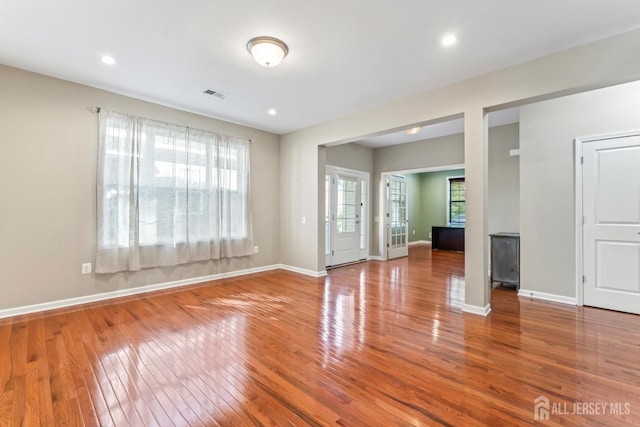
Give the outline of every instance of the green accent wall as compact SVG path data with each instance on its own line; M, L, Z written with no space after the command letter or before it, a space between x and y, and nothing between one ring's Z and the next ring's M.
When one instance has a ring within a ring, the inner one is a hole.
M462 176L466 175L463 169L441 171L407 175L408 208L409 212L409 242L424 240L431 240L429 233L433 226L447 226L446 211L447 198L446 193L447 186L446 182L448 177Z

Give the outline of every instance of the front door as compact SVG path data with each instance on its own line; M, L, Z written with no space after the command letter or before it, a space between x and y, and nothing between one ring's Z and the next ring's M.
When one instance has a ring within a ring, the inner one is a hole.
M640 314L640 135L606 138L583 143L583 259L584 273L583 300L586 305Z
M407 201L407 189L405 176L388 176L387 182L387 258L391 259L406 256L408 256L408 234Z
M326 266L332 266L354 262L367 258L368 251L367 247L366 218L367 188L368 176L363 173L328 167L325 182L326 187L325 208L325 231L327 235L325 245L326 251Z

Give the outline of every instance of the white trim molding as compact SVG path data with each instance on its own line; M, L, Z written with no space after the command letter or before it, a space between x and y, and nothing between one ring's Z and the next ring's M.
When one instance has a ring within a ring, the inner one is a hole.
M384 261L383 257L379 256L368 256L367 259L367 261Z
M584 274L583 261L583 203L582 199L583 185L583 175L582 171L583 153L583 144L586 140L577 137L574 142L575 154L574 164L575 172L575 185L574 189L575 205L575 244L576 256L575 261L576 275L575 279L576 297L576 305L583 305L583 284L582 279Z
M484 316L488 316L491 311L491 308L489 304L483 307L468 304L464 304L462 307L462 311L467 313Z
M84 304L109 300L123 297L192 285L229 278L264 272L280 269L292 271L314 277L319 277L326 276L326 271L320 272L314 272L278 264L235 271L191 278L187 279L119 290L78 297L12 308L0 310L0 319L10 317L46 311L74 306Z
M569 297L565 296L546 293L524 289L520 288L518 292L518 296L554 302L571 305L577 305L577 301L575 297Z
M417 241L410 242L409 241L408 246L421 245L431 245L432 243L432 241L426 240L419 240Z
M327 276L327 270L318 271L314 271L297 267L281 264L280 264L275 267L285 270L312 277L319 278Z

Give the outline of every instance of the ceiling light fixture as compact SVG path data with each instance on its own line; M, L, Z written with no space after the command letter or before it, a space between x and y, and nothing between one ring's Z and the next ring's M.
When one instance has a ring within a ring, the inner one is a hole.
M266 67L273 67L279 64L288 53L288 46L280 40L272 37L262 36L251 39L247 44L247 49L251 54L257 63Z
M277 115L277 111L273 108L271 108L267 111L268 115L273 116Z
M112 56L108 55L102 55L101 60L104 64L109 65L115 65L116 61L115 60Z
M457 40L456 36L453 34L448 34L444 36L441 41L442 46L447 47L449 47L455 44L456 44Z
M414 127L410 129L405 130L405 133L409 135L415 135L419 133L421 131L422 127L420 126L416 127Z

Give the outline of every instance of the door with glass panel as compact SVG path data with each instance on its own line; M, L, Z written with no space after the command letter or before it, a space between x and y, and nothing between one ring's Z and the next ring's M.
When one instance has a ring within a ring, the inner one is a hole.
M326 265L331 266L354 262L367 258L366 207L367 198L366 196L368 177L364 174L336 169L328 167L325 179L326 192L325 197L325 243Z
M387 177L387 258L391 259L406 256L408 256L408 229L407 206L407 187L405 177L392 175Z

